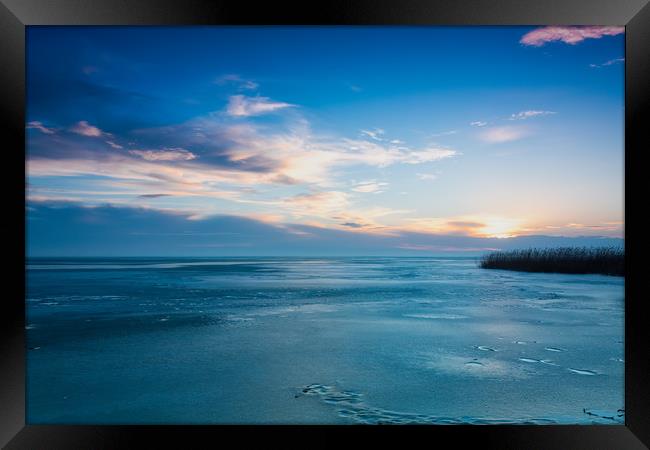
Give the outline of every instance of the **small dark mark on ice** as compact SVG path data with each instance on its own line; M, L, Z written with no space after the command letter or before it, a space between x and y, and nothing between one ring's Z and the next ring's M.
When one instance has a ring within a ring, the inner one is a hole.
M620 414L616 417L612 414L611 414L607 411L590 410L586 408L583 408L583 413L587 415L604 419L611 420L617 422L621 422L620 416L621 417L623 416ZM622 410L618 409L617 412Z

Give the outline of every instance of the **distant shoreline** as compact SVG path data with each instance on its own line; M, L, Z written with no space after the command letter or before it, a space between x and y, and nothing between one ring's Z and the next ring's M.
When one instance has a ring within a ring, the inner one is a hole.
M616 276L624 276L625 268L625 259L623 247L561 247L560 248L542 249L533 248L524 250L502 251L493 252L483 256L480 261L479 268L492 269L548 273L585 274L598 274Z

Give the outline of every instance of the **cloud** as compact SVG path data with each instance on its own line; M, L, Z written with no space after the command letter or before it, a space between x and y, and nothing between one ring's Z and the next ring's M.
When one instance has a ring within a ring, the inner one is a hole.
M485 224L480 222L462 221L451 221L447 222L447 224L452 227L467 229L482 228L486 226Z
M578 26L574 27L558 26L548 26L533 30L527 33L521 38L520 43L524 45L537 47L542 46L549 42L560 41L572 45L574 45L586 39L598 39L604 36L613 36L625 33L625 28L617 26Z
M366 181L358 183L352 189L353 191L363 193L379 193L384 192L384 187L388 186L388 183L384 182L377 182L374 180L369 180L371 181Z
M501 127L496 127L488 129L479 135L479 138L485 142L490 143L504 143L518 140L526 136L528 133L526 129L520 127L508 126Z
M112 141L105 141L108 145L115 149L123 149L124 147Z
M194 215L227 205L214 203L214 198L230 202L231 208L241 202L253 203L244 197L248 195L245 186L254 186L265 183L264 175L220 170L185 159L175 160L147 160L138 155L118 154L109 152L103 160L30 158L26 163L28 179L45 176L68 177L93 177L91 182L85 183L87 189L73 190L65 189L65 195L69 198L84 204L96 204L98 200L114 203L127 203L147 192L163 193L179 200L169 203L176 211L191 208ZM51 194L39 189L41 197L51 198ZM202 199L201 203L194 202L188 203L186 198ZM101 190L102 194L100 198L92 193L97 190ZM196 204L202 204L198 209ZM183 154L183 158L189 157Z
M156 198L167 197L171 194L156 193L158 194L142 194L138 196L141 198Z
M511 115L510 120L524 120L532 117L549 115L557 113L553 111L535 110L529 110L527 111L522 111Z
M237 117L242 117L255 116L270 113L279 110L295 106L291 104L282 102L275 102L266 97L248 97L241 95L236 95L230 97L227 107L227 113L232 116Z
M622 237L624 233L624 225L623 221L610 221L590 224L576 223L559 223L542 225L525 227L521 231L526 234L537 234L571 236L611 236Z
M490 246L479 247L443 245L415 245L406 243L402 243L397 246L398 249L404 250L417 251L423 254L423 252L432 253L441 253L439 252L448 253L446 252L455 253L461 252L464 253L480 253L488 251L493 251L500 250L499 248L489 247Z
M612 59L605 62L601 64L589 64L589 67L596 68L605 67L613 65L624 62L626 58L615 58L617 59Z
M64 138L70 147L56 146L67 153L53 157L50 151L32 152L27 164L28 178L48 176L83 177L102 177L91 182L94 189L101 186L104 192L102 198L124 203L133 200L143 193L152 192L168 194L165 204L178 210L201 204L196 214L218 210L271 212L285 218L317 218L322 224L331 223L333 214L340 215L353 208L361 218L341 221L379 225L370 220L383 212L371 210L361 211L353 193L380 192L386 185L374 180L363 181L351 186L342 179L345 169L359 167L382 168L397 164L415 165L458 156L455 150L435 147L416 149L384 142L313 134L306 123L302 128L291 121L288 129L259 127L248 124L224 124L220 122L221 115L216 114L173 126L149 129L136 133L138 141L167 142L168 146L155 147L119 152L106 152L105 147L87 152L88 144ZM97 197L80 188L79 192L66 191L66 197L96 204ZM326 193L313 193L314 185ZM308 194L298 194L299 189L308 190ZM197 199L188 204L187 198Z
M330 219L335 223L329 223L329 227L345 227L358 229L368 233L384 235L395 235L394 228L383 224L378 220L390 216L402 216L412 214L414 210L403 210L377 206L366 208L354 206L353 211L350 211L351 207L331 215Z
M364 226L364 224L362 224L354 222L347 222L340 224L345 227L356 228L363 228Z
M622 230L623 226L623 222L602 222L604 223L596 224L568 223L556 228L566 228L579 229L590 230L613 231ZM553 228L551 225L545 228Z
M369 137L372 139L379 141L383 141L383 138L380 136L385 134L385 130L377 128L373 130L360 130L360 133Z
M209 182L226 182L249 185L268 184L292 185L318 183L324 186L332 186L344 167L362 165L381 168L396 164L421 164L452 157L460 154L452 149L440 147L410 148L400 140L352 139L341 136L314 133L305 119L293 114L270 127L244 121L230 122L219 112L212 112L178 124L131 130L129 140L139 142L136 151L110 154L105 151L105 144L117 149L125 139L104 139L98 147L91 141L76 141L70 136L62 136L53 153L51 142L33 140L30 144L30 158L41 158L39 164L30 166L46 172L49 166L43 160L50 160L49 168L53 171L78 171L92 168L93 173L98 172L99 165L104 165L111 176L119 177L123 174L131 177L134 170L151 171L167 178L175 177L181 164L188 177ZM243 110L235 113L256 113L265 108L253 105L253 100L262 105L260 98L234 97L244 100ZM167 170L160 164L155 167L142 167L127 156L143 160L160 162L173 161L175 165ZM82 121L78 126L80 132L93 135L102 134L100 129ZM62 164L54 163L51 159L67 159L70 165L65 169ZM182 163L192 160L191 168ZM107 159L127 155L126 159ZM168 152L180 148L185 152ZM380 133L384 130L375 130L370 133Z
M421 173L416 173L417 177L421 180L430 181L436 180L438 177L439 176L435 174Z
M427 149L411 151L404 154L402 158L400 158L401 162L408 164L418 164L436 161L459 155L457 151L449 149L437 148L429 148Z
M449 235L461 235L465 236L499 238L512 237L521 234L520 229L521 229L522 221L518 219L504 217L478 215L474 216L468 216L445 218L423 218L407 219L407 225L403 227L409 231L416 232Z
M30 121L26 126L27 129L36 129L40 131L45 134L54 134L56 130L52 128L49 128L43 125L43 123L39 121Z
M246 90L253 90L258 88L259 84L253 81L245 79L240 76L236 74L225 74L215 79L215 84L222 85L231 84L235 84L239 89Z
M241 255L251 256L268 255L414 255L450 251L477 251L537 247L622 245L622 239L597 237L575 237L525 236L503 239L456 235L444 235L403 230L393 234L380 234L364 232L365 223L354 220L343 220L338 230L290 223L276 223L238 215L211 215L193 221L191 213L175 213L161 209L104 205L88 207L68 202L30 202L27 217L27 255L32 256L90 256L94 255L137 256L188 256Z
M73 126L70 130L71 131L77 134L89 137L100 137L105 133L97 127L91 125L86 121L80 121Z
M186 161L195 159L197 156L191 152L181 148L166 148L168 149L156 150L132 150L128 153L138 156L143 159L149 161Z
M437 133L431 134L432 137L438 137L451 135L459 133L458 132L458 130L447 130L449 131L445 131Z
M488 125L488 123L483 121L473 121L475 122L470 122L470 125L473 126L480 127L484 127L484 126Z
M459 155L456 150L442 147L411 147L396 139L348 138L331 134L314 133L309 122L297 113L282 117L272 126L243 120L234 123L217 111L178 124L131 130L128 135L87 140L71 134L59 135L53 148L51 138L40 134L30 141L27 173L30 180L40 177L69 177L74 189L67 188L60 192L46 192L42 189L32 191L32 198L51 199L68 199L87 204L109 201L116 204L146 204L148 200L177 211L192 209L192 217L201 217L218 212L275 214L282 219L335 227L347 222L363 224L365 229L378 230L385 226L377 219L389 213L362 204L370 199L369 194L382 192L388 184L374 179L376 172L350 185L350 170L358 173L391 166L427 164ZM123 151L107 151L108 146L118 150L128 142ZM147 196L149 193L164 194L165 198Z
M321 192L307 193L297 195L284 199L283 203L297 216L303 216L307 215L321 217L328 217L342 212L349 206L349 194L339 191L319 191Z

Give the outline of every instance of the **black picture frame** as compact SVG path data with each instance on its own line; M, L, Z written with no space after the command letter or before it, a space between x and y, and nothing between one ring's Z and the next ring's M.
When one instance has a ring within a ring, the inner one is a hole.
M8 212L2 220L8 290L1 303L3 324L2 328L0 382L0 442L7 449L30 448L111 448L152 447L160 445L190 448L195 439L215 445L224 440L224 434L235 434L241 445L263 436L273 440L280 437L285 444L310 445L315 442L338 445L331 433L386 439L401 443L415 434L431 445L450 439L457 445L469 444L504 449L514 448L635 449L650 446L650 353L646 344L650 341L641 292L643 267L632 262L642 252L640 222L633 220L634 213L641 208L632 199L634 182L642 180L640 159L647 148L643 139L650 105L650 6L647 0L357 0L336 0L298 3L191 0L177 1L167 0L0 0L0 97L4 143L3 193ZM32 25L192 25L196 24L345 25L626 25L625 158L625 246L626 250L625 315L625 425L537 426L306 426L39 426L25 424L25 331L24 308L25 258L25 174L24 170L25 106L25 27Z

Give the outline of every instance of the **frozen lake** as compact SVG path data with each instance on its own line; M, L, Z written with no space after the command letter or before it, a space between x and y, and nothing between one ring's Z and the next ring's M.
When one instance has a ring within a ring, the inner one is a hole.
M188 424L235 423L472 423L624 423L624 278L593 275L536 274L479 269L475 258L359 258L219 258L29 259L27 275L27 423L184 423Z

